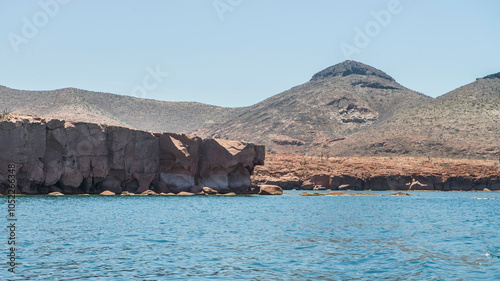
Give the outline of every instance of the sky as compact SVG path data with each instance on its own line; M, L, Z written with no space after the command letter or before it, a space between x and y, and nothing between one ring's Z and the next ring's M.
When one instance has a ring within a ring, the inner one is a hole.
M500 72L500 1L445 0L373 0L369 1L309 0L157 0L141 1L119 0L38 0L0 0L0 85L22 90L49 90L69 87L167 101L194 101L228 107L249 106L307 81L317 72L348 59L359 61L384 71L406 87L434 98L489 74Z

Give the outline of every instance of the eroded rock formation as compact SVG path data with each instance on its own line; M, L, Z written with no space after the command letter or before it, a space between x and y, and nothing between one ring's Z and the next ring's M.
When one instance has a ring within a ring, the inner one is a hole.
M250 177L255 165L264 165L265 147L245 142L216 139L203 139L190 135L170 133L153 133L121 127L79 122L70 122L62 120L25 117L15 117L10 120L0 122L0 143L1 147L0 160L0 194L7 188L7 165L16 164L17 193L34 194L46 194L50 192L61 192L65 194L91 193L96 194L106 191L119 194L123 192L140 193L151 190L161 193L173 192L178 193L208 187L220 193L233 192L248 192L251 187Z
M486 160L416 158L404 157L397 158L377 157L352 157L325 159L324 157L307 157L291 154L270 154L265 166L258 167L253 176L253 185L277 185L285 190L292 189L315 190L384 190L405 191L409 190L468 191L500 191L500 166L498 161Z

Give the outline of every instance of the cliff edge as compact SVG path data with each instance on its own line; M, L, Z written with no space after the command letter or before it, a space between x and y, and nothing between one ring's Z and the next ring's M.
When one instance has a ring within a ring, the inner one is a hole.
M73 122L57 119L23 116L9 116L6 120L0 121L0 142L1 146L0 161L0 193L4 193L7 186L8 165L15 164L17 184L16 193L33 194L46 194L50 192L61 192L65 194L96 194L106 190L116 193L128 192L139 193L150 190L160 193L175 193L199 190L204 187L209 187L221 193L233 192L242 193L249 192L251 188L250 176L255 166L264 164L265 152L264 146L244 142L218 139L205 139L184 134L168 133L155 133L114 126L82 122Z

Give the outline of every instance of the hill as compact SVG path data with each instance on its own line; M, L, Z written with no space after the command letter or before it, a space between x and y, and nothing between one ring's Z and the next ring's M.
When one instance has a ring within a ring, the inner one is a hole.
M0 110L8 109L20 114L28 114L63 119L123 126L143 130L158 132L171 132L180 133L190 131L229 118L236 109L226 108L193 102L169 102L137 98L106 93L88 91L72 88L67 88L49 91L23 91L0 86Z
M240 113L229 120L195 131L194 133L206 137L217 137L235 139L243 139L265 144L268 150L276 152L287 152L318 153L331 144L340 141L350 135L362 132L380 123L391 119L398 112L431 101L432 98L410 90L397 83L394 79L385 73L368 65L353 61L345 61L317 73L306 83L274 96L248 108L242 109Z
M68 88L51 91L23 91L0 86L0 110L8 109L20 114L28 114L88 122L103 123L159 132L191 133L203 137L243 140L266 145L267 152L278 153L292 153L322 156L399 156L496 159L500 159L500 73L491 74L434 99L404 87L383 71L355 61L346 61L317 72L308 82L271 97L250 107L236 108L226 108L192 102L165 102Z
M335 151L337 155L357 155L362 156L385 155L395 155L441 157L493 159L498 160L500 156L500 72L478 79L474 82L461 87L435 99L407 109L400 111L389 120L382 122L363 132L346 137L343 141L330 146L326 150Z

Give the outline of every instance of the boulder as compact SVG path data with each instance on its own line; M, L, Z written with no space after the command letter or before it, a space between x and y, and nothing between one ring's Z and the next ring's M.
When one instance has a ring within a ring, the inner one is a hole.
M151 190L147 190L139 194L142 195L147 195L145 196L150 195L158 195L155 191Z
M126 191L124 191L120 194L123 196L132 196L136 194Z
M106 190L102 192L101 191L100 195L106 196L110 196L115 195L117 194L108 190Z
M261 195L282 195L283 193L283 192L282 188L276 185L260 185L260 190L258 194Z
M203 187L202 190L205 194L213 195L218 193L217 191L209 187Z
M194 193L190 192L185 192L183 191L178 193L175 195L182 196L191 196L195 195Z
M60 196L65 195L63 193L59 192L51 192L47 194L50 196Z

